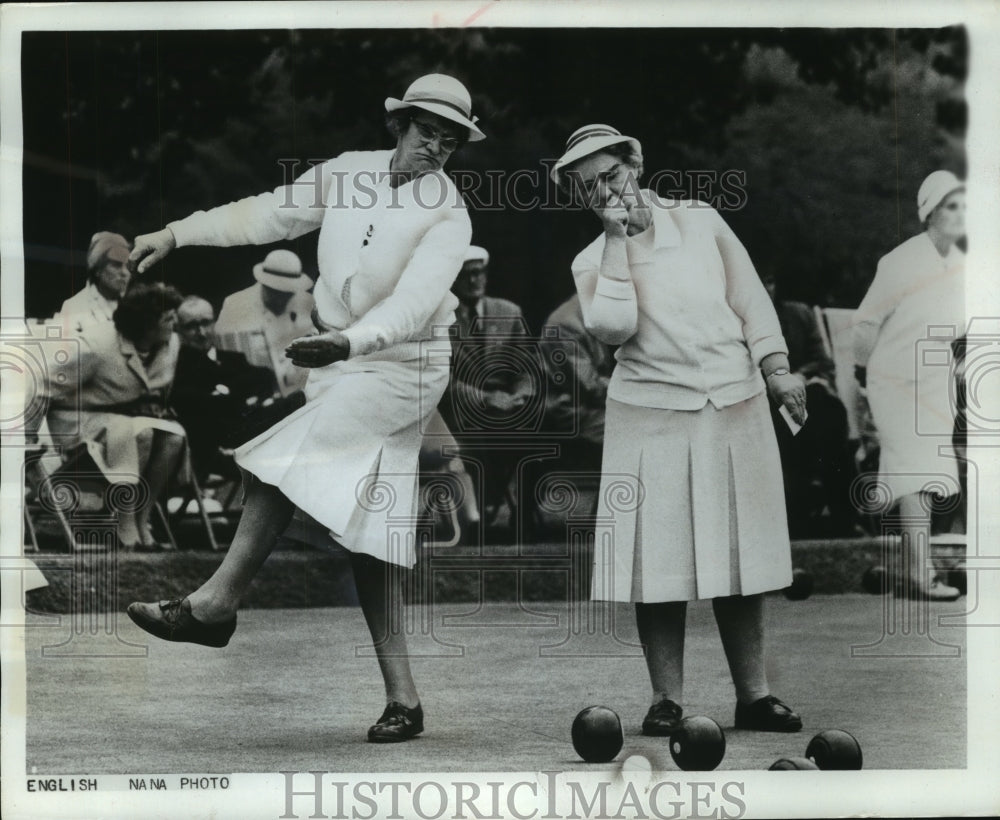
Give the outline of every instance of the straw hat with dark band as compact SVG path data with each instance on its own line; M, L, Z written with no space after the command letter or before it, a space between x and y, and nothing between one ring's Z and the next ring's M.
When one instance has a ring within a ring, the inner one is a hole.
M385 100L385 108L389 112L411 107L421 108L467 128L469 141L479 141L485 139L485 135L475 124L479 119L471 114L471 98L468 91L461 82L449 76L441 74L428 74L414 81L407 90L402 100L390 97Z
M636 153L641 154L641 145L635 138L623 135L617 129L605 124L589 124L578 129L571 135L567 141L564 154L554 165L550 173L552 180L558 184L560 171L567 166L587 156L619 143L629 143Z

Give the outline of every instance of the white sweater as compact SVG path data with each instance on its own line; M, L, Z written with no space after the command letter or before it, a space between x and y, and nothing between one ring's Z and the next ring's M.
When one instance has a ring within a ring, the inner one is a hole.
M453 324L457 300L450 291L471 240L471 223L462 197L444 172L427 173L398 188L389 187L389 166L393 151L348 152L310 169L292 184L190 216L169 224L179 246L265 244L293 238L319 228L318 253L319 277L313 295L322 320L345 333L350 342L350 358L409 360L420 356L420 342L434 336L434 327L445 328Z
M629 278L620 282L600 274L605 240L603 233L577 256L572 266L586 326L600 341L620 345L607 396L622 403L663 409L698 410L710 402L718 409L749 399L766 389L758 365L770 353L788 353L775 309L743 245L713 207L698 201L660 199L650 191L644 191L652 212L652 228L627 240Z

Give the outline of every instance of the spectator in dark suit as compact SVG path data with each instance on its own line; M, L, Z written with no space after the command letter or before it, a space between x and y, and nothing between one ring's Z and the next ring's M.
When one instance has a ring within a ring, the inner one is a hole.
M789 365L792 373L802 379L806 387L808 417L801 431L794 436L772 402L771 408L782 462L790 534L794 537L817 535L810 517L812 507L809 498L812 477L818 477L823 487L825 501L830 513L831 535L847 536L861 534L857 514L850 499L850 487L858 472L849 442L847 411L836 390L835 365L825 347L813 309L803 303L779 299L774 276L765 272L762 279L774 305L789 352Z
M509 300L486 295L488 277L489 255L483 247L471 246L451 290L460 302L456 309L457 327L449 386L440 406L441 414L463 451L463 457L481 464L483 491L480 507L488 526L504 516L503 504L519 457L517 449L506 445L519 433L530 434L541 414L532 413L534 401L541 393L531 373L541 372L532 359L535 350L530 345L519 347L511 343L529 338L528 327L520 308Z
M181 343L170 401L187 432L195 468L202 477L211 471L224 474L232 471L232 462L220 453L220 445L234 446L233 435L240 428L248 411L272 398L276 391L274 375L269 369L250 365L242 353L217 349L214 330L216 320L212 305L199 296L189 296L179 305L177 327Z

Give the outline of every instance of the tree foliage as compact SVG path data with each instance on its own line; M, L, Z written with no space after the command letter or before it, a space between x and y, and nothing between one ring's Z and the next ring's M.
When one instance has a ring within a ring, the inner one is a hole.
M82 282L81 256L94 230L111 229L133 236L199 209L274 187L285 181L282 160L304 163L351 149L391 146L383 121L383 98L401 95L412 79L431 70L450 72L468 84L489 139L455 154L452 170L535 171L539 196L547 189L544 160L558 156L568 134L584 122L609 122L642 140L648 168L742 169L747 173L748 205L730 217L756 259L779 268L800 298L857 302L878 259L914 221L897 217L924 174L941 163L962 172L965 108L960 89L968 68L968 49L964 30L690 29L485 29L106 32L37 32L23 35L25 241L28 252L27 312L49 313ZM490 246L494 260L491 290L522 302L536 323L573 289L567 269L574 254L597 232L591 216L578 213L507 207L472 211L477 243ZM245 282L262 249L193 250L175 253L164 269L183 289L199 291L215 301ZM310 238L295 243L308 267L316 265Z

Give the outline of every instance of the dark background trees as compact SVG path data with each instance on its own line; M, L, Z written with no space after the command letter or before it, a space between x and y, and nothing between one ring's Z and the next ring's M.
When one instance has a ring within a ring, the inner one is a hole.
M746 201L723 213L744 241L759 268L773 271L786 294L811 302L855 306L869 283L878 257L918 230L914 202L919 181L937 166L964 173L966 38L962 28L928 30L724 29L486 29L107 32L36 32L24 34L22 51L26 313L47 316L84 281L83 254L95 230L115 230L131 237L197 210L281 185L289 163L325 159L344 150L392 146L382 120L384 97L401 95L412 79L431 70L450 72L468 84L488 139L457 152L448 167L508 179L519 169L534 172L510 190L471 192L474 241L492 251L491 291L521 303L535 327L573 289L568 263L598 231L592 215L553 208L519 208L512 199L552 198L544 164L558 156L568 134L584 122L610 122L643 142L647 173L682 170L685 186L694 185L691 171L744 173ZM155 273L215 301L250 282L250 268L268 249L180 249ZM292 245L315 274L314 239L305 236Z

